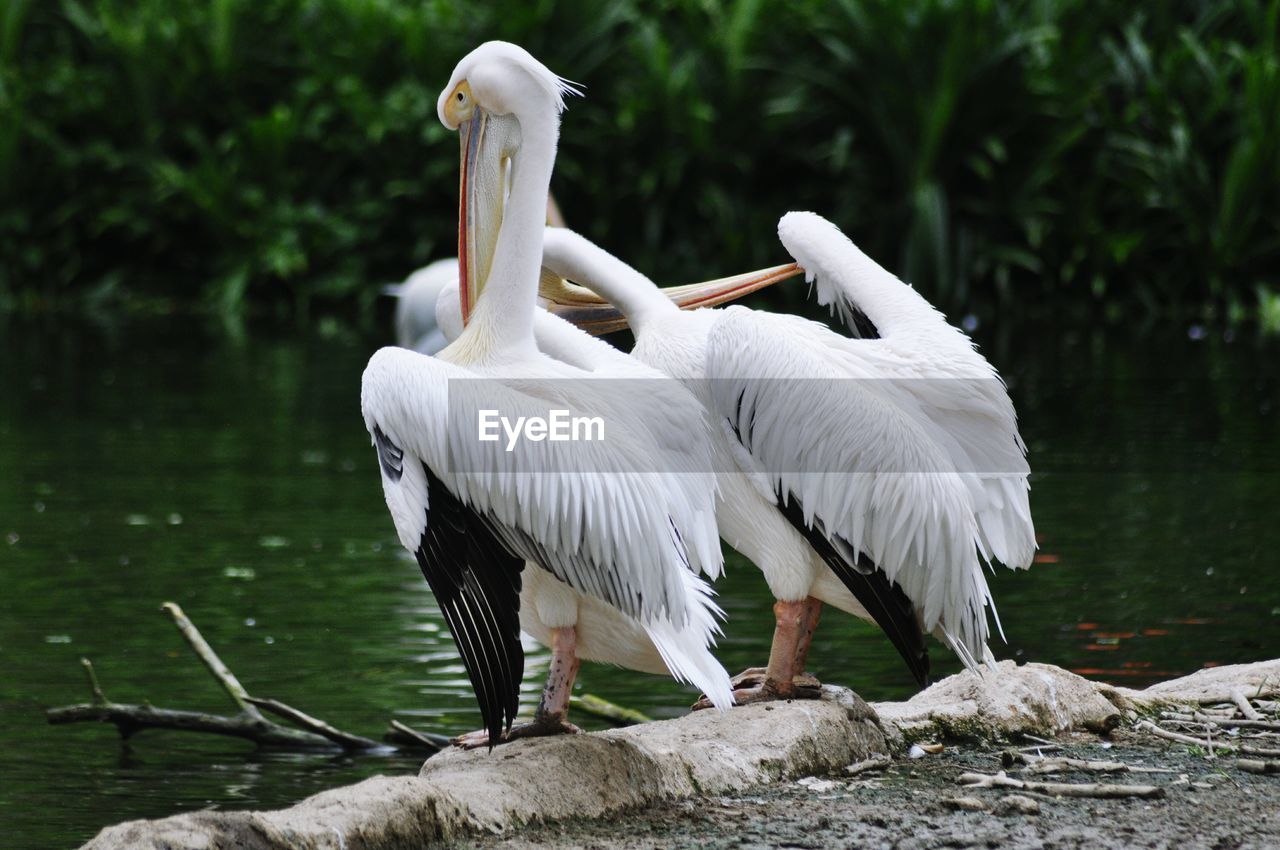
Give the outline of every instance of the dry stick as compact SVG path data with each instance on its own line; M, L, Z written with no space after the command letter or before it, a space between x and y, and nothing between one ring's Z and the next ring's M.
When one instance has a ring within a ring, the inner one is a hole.
M884 769L890 765L892 760L890 756L881 754L883 755L875 755L863 760L856 762L845 767L843 772L847 775L857 775L866 772Z
M1128 766L1120 762L1090 761L1066 757L1047 757L1015 751L1006 751L1001 754L1001 763L1004 768L1011 769L1018 765L1022 766L1019 770L1035 773L1051 773L1066 770L1101 773L1128 772Z
M259 720L265 720L260 711L248 701L249 694L234 675L221 660L176 603L166 602L160 607L168 613L183 636L201 660L235 703L250 717Z
M1017 752L1004 752L1002 756L1002 763L1007 769L1015 764L1024 764L1024 771L1030 773L1054 773L1064 771L1072 771L1092 773L1174 773L1172 769L1137 766L1115 761L1086 760L1066 757L1037 757Z
M81 657L80 662L87 676L93 699L94 705L106 705L111 702L105 695L99 683L91 661L85 657Z
M1280 749L1258 747L1245 744L1240 744L1239 749L1240 754L1254 755L1266 757L1280 757Z
M1156 798L1165 796L1165 791L1162 787L1144 785L1086 784L1057 783L1015 779L1009 777L1002 771L993 776L984 774L968 773L962 774L957 781L969 788L982 788L1003 787L1047 794L1053 796L1103 798L1123 798L1127 797Z
M1149 721L1144 720L1137 723L1136 728L1143 729L1167 740L1207 748L1212 756L1214 748L1225 752L1234 752L1238 749L1234 745L1216 743L1210 740L1190 736L1166 730Z
M49 724L60 725L77 722L109 722L115 725L122 738L127 739L143 729L156 728L215 734L243 738L260 744L308 749L332 747L328 740L310 733L281 726L260 717L256 719L243 712L233 717L208 714L202 712L162 709L147 705L112 703L105 695L92 664L87 658L81 658L81 664L86 673L92 696L92 703L49 708L45 713Z
M451 739L447 736L420 732L393 718L389 723L390 727L383 737L384 741L391 744L412 749L421 749L436 752L450 745Z
M246 700L252 704L284 718L304 729L314 733L339 745L345 750L367 750L384 749L385 745L371 739L345 732L332 726L293 707L273 699L256 698L246 695Z
M1193 717L1196 722L1207 723L1226 728L1236 728L1259 729L1274 731L1280 731L1280 722L1275 722L1263 720L1239 719L1218 719L1197 712Z
M606 720L617 726L627 726L650 722L651 718L639 711L616 704L598 696L589 694L571 696L571 706L578 710Z
M1205 706L1201 706L1198 713L1217 718L1222 718L1227 719L1235 717L1238 712L1238 708L1233 704L1219 707Z
M1219 727L1228 728L1258 729L1270 731L1280 731L1280 722L1275 721L1242 719L1232 717L1208 715L1202 712L1196 712L1190 715L1171 711L1163 711L1160 719L1172 722L1191 725L1203 725L1208 724Z
M161 606L170 616L191 647L233 700L250 718L266 723L271 723L259 710L259 706L291 721L305 730L337 744L346 750L366 750L381 749L384 745L374 740L340 730L291 706L272 699L260 699L252 697L207 642L195 626L176 603L166 602Z
M215 734L246 739L261 745L281 746L297 749L333 749L333 744L321 736L273 723L267 720L255 720L243 714L230 717L199 712L156 708L149 705L96 703L72 705L51 708L46 711L48 723L58 725L79 722L109 722L115 725L123 738L127 739L139 731L151 728Z
M1251 773L1260 774L1280 774L1280 760L1262 760L1240 759L1235 762L1237 768Z
M1280 757L1280 749L1258 747L1246 744L1231 744L1219 743L1166 730L1148 721L1140 721L1135 728L1144 729L1156 735L1165 739L1206 748L1211 751L1215 749L1224 752L1237 752L1241 754L1255 755L1267 757Z
M978 798L966 796L965 797L943 798L940 802L949 808L962 811L989 812L991 807L986 803Z
M93 721L114 723L123 738L127 739L141 730L155 728L239 737L259 744L301 749L332 749L335 743L347 750L366 750L383 749L383 745L369 739L343 732L296 709L273 700L256 700L250 696L177 605L167 602L163 607L198 656L241 709L240 713L231 717L184 710L159 709L149 705L120 704L111 702L105 695L90 660L81 658L92 695L92 703L55 707L45 711L48 722L55 725ZM276 711L309 730L295 729L275 723L261 714L254 702ZM433 743L424 736L420 736L431 749ZM416 740L410 745L417 749L422 744Z

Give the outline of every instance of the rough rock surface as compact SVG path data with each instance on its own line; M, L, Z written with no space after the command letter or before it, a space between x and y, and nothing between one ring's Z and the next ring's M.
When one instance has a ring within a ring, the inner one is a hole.
M1121 711L1129 708L1133 693L1090 681L1055 666L1033 663L1019 666L1009 661L999 663L997 671L966 671L940 681L903 703L879 703L875 706L887 734L895 745L940 737L979 740L988 740L1024 732L1040 735L1053 735L1072 730L1108 731L1119 724Z
M726 793L776 780L829 772L888 748L873 711L850 691L832 688L818 701L752 705L724 713L705 710L680 719L585 735L515 741L493 751L448 751L427 761L418 777L380 777L318 794L286 810L270 812L206 812L185 814L156 821L133 821L109 827L84 846L93 850L163 848L274 850L417 848L471 831L497 831L532 822L581 817L594 818L693 795Z
M380 777L315 795L290 808L271 812L198 812L152 821L133 821L106 828L84 847L91 850L166 848L268 850L420 848L432 842L476 834L505 832L526 824L597 818L690 797L723 795L780 780L837 772L845 765L928 738L995 740L1019 733L1051 736L1070 731L1105 731L1114 728L1126 712L1147 711L1169 703L1225 701L1237 687L1251 694L1280 689L1279 660L1205 670L1140 692L1096 683L1049 665L1004 663L980 675L968 671L948 678L903 703L883 703L870 707L848 690L826 687L822 700L744 706L723 714L709 710L674 720L578 736L518 741L493 751L449 751L427 761L418 777Z
M1239 689L1248 697L1264 692L1280 690L1280 659L1250 664L1230 665L1204 669L1183 677L1156 684L1140 692L1128 692L1141 702L1154 704L1173 702L1183 703L1198 702L1204 704L1223 702L1230 700L1232 690Z
M1228 765L1121 730L1104 743L1090 733L1063 736L1057 754L1085 760L1100 759L1171 769L1172 773L1117 776L1106 781L1160 785L1168 792L1162 799L1100 799L1033 797L996 788L974 790L957 782L962 772L991 772L1000 767L1000 750L966 745L916 759L897 759L884 769L852 777L840 776L807 782L781 782L745 791L660 804L621 818L560 822L533 826L499 835L477 834L457 842L464 850L771 850L775 848L885 848L911 850L1269 850L1280 847L1280 778L1246 774ZM1054 775L1055 781L1083 783L1100 781L1097 773L1067 772Z

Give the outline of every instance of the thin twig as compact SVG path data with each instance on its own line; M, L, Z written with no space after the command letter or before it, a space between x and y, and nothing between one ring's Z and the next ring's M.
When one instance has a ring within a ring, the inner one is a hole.
M1240 744L1239 749L1240 754L1253 755L1275 758L1280 756L1280 749L1258 747L1245 744Z
M256 706L286 719L303 729L318 735L339 745L345 750L372 750L383 749L385 745L374 740L340 730L293 707L276 700L246 696L246 700Z
M82 658L81 664L89 681L93 702L52 708L45 711L48 722L57 725L78 722L106 722L114 724L122 737L127 739L141 730L153 728L224 735L242 738L264 746L278 746L293 749L333 749L336 745L348 751L386 751L390 748L378 742L342 731L299 710L274 700L259 700L251 697L175 603L166 603L163 607L196 654L241 709L235 716L227 716L191 711L157 708L148 703L142 705L113 703L105 695L90 660ZM410 749L438 751L448 739L440 736L440 743L404 727ZM260 704L306 729L297 729L276 723L262 714L256 706Z
M106 703L102 704L80 704L51 708L46 711L47 722L56 725L78 722L108 722L114 724L123 738L128 738L145 729L164 729L231 736L252 741L260 745L289 747L295 749L333 749L333 743L318 735L290 728L264 720L255 720L243 714L232 716L213 715L200 712L157 708L147 705Z
M857 775L866 772L882 770L888 767L892 762L891 756L881 754L872 756L866 759L856 762L845 767L843 772L847 775Z
M1156 798L1165 796L1165 790L1160 786L1103 784L1093 783L1085 784L1055 783L1016 779L1009 777L1002 771L994 775L971 773L963 773L957 781L967 787L979 788L1004 787L1059 796L1101 798L1122 798L1127 797Z
M1237 768L1251 773L1260 774L1280 774L1280 760L1262 760L1240 759L1235 762Z
M160 607L168 613L183 636L214 677L222 686L232 700L251 718L261 720L265 719L259 710L248 701L249 694L230 670L222 661L177 604L173 602L166 602Z
M578 710L608 721L620 727L650 722L651 718L639 711L622 706L595 695L589 694L571 696L571 706Z
M1236 716L1238 712L1238 707L1232 704L1217 706L1201 706L1197 713L1203 714L1214 717L1227 718L1232 718Z
M1224 752L1237 752L1237 747L1227 744L1216 743L1210 740L1190 736L1166 730L1149 721L1139 721L1136 728L1143 729L1168 740L1206 748L1212 756L1215 749Z
M382 736L385 742L404 748L419 749L434 753L450 745L451 740L449 736L420 732L392 718L389 730Z
M80 662L87 676L91 690L94 705L106 705L110 702L104 693L100 685L91 661L85 657L81 657Z
M1268 757L1280 757L1280 749L1258 747L1247 744L1227 744L1180 734L1162 728L1148 721L1140 721L1135 728L1148 730L1159 737L1178 742L1198 746L1208 749L1211 754L1213 750Z
M1002 754L1003 767L1009 768L1016 764L1021 764L1025 772L1034 774L1053 773L1068 771L1091 773L1173 773L1171 769L1129 765L1123 762L1111 761L1085 760L1067 757L1038 757L1016 752L1006 752Z
M1280 731L1280 722L1275 722L1263 720L1239 719L1217 719L1197 712L1193 717L1196 722L1206 723L1226 728L1236 728L1259 729L1274 731Z

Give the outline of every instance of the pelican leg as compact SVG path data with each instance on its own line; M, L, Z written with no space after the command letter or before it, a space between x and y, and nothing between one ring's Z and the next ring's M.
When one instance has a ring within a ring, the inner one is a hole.
M814 597L807 597L799 605L803 606L798 625L800 632L795 653L793 657L794 665L793 679L800 677L807 677L816 683L816 678L804 672L807 664L807 660L812 640L821 616L822 602Z
M548 678L532 721L516 725L502 735L503 743L519 738L581 733L581 729L567 720L571 693L581 663L576 653L576 628L571 627L551 628L552 654ZM488 746L488 733L483 729L454 738L454 744L465 749L471 749Z
M820 618L822 602L812 596L796 602L779 600L774 605L775 629L768 666L764 668L748 668L732 680L735 702L739 704L774 700L811 699L820 697L821 685L817 678L804 671L813 636ZM694 710L710 707L710 703L703 697L693 705Z

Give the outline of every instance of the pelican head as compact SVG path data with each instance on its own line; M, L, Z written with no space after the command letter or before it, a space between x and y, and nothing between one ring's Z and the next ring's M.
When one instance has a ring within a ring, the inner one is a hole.
M477 47L459 62L437 102L439 119L448 129L460 131L461 153L458 244L461 312L466 322L490 275L507 201L507 178L523 146L538 140L542 149L554 150L565 94L577 93L571 84L558 77L521 47L496 40Z

